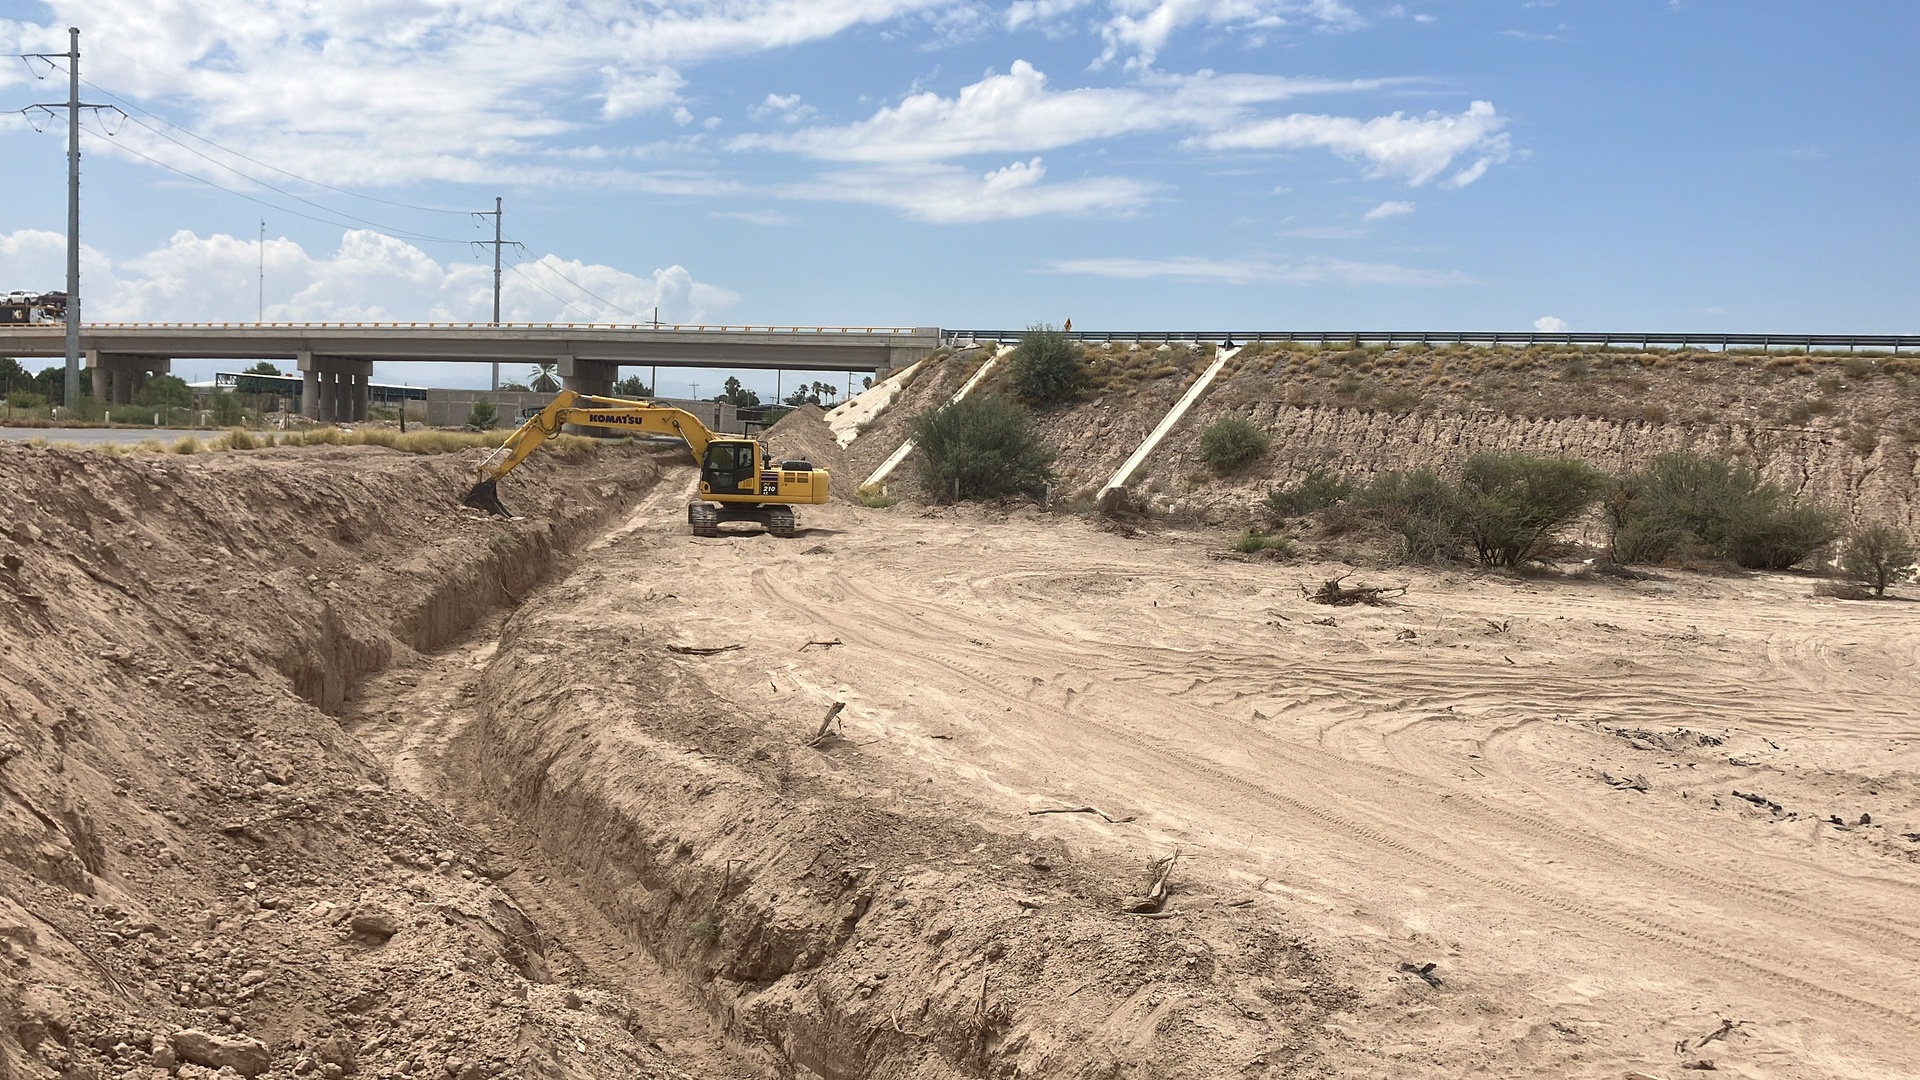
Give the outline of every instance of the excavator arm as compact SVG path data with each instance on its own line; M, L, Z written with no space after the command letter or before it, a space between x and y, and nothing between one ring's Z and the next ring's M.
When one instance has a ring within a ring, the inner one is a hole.
M567 424L639 433L675 435L683 441L698 464L715 435L695 416L681 409L634 400L588 396L569 390L560 392L550 404L515 430L500 447L491 452L478 467L478 481L462 500L464 504L506 517L511 516L498 498L497 482L547 441L558 436Z

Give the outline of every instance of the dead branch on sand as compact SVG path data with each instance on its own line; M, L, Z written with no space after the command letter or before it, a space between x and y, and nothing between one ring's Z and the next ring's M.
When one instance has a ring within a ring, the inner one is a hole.
M1041 808L1027 810L1028 816L1036 816L1046 814L1077 813L1090 813L1098 815L1110 823L1126 823L1136 820L1137 815L1131 815L1117 818L1106 813L1093 806L1080 806L1078 807Z
M1361 603L1377 606L1384 604L1389 597L1401 596L1407 592L1408 586L1386 587L1374 587L1359 585L1348 587L1341 584L1349 575L1342 575L1337 578L1324 581L1317 590L1310 590L1303 584L1299 585L1302 596L1312 602L1329 605L1346 606Z
M1172 913L1161 912L1170 892L1170 878L1180 853L1177 847L1173 853L1156 861L1153 865L1154 873L1150 888L1144 896L1129 897L1123 905L1123 911L1129 915L1169 917Z
M800 647L798 651L805 651L809 648L814 647L820 647L824 649L829 649L836 646L841 646L845 643L838 638L828 641L821 641L809 640Z
M686 646L669 644L665 647L671 652L684 655L705 656L715 655L744 648L744 644L732 644L715 647L706 647Z
M804 744L812 748L820 744L830 737L829 728L839 725L838 735L844 736L844 724L839 719L840 714L846 706L846 702L835 702L828 711L815 735Z

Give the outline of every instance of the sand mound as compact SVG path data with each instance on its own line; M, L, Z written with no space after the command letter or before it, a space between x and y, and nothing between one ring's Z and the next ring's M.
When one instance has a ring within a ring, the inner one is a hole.
M795 409L767 431L766 438L776 461L799 458L811 461L815 467L831 472L831 494L835 500L850 502L856 500L859 480L825 418L825 411L818 405L808 404Z

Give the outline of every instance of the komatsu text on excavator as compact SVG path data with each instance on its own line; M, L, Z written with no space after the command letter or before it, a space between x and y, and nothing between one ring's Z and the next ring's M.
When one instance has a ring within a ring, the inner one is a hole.
M796 529L795 505L828 503L830 474L803 460L785 460L775 467L770 452L752 437L714 434L695 415L678 408L643 401L582 395L564 390L544 409L521 426L479 465L479 481L462 500L466 505L504 516L511 516L499 499L497 483L540 445L560 434L564 424L676 436L683 441L700 467L699 493L688 507L688 519L695 536L717 536L722 522L755 521L776 537L794 537Z

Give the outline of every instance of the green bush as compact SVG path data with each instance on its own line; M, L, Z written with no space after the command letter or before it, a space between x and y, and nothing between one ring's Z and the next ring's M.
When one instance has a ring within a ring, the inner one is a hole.
M921 414L912 421L921 478L935 498L952 498L958 485L959 498L981 499L1034 490L1050 481L1053 453L1041 445L1033 432L1027 412L1018 405L990 395L973 396Z
M1349 482L1322 469L1310 470L1301 480L1288 487L1274 489L1267 497L1267 508L1272 517L1285 517L1303 515L1327 508L1347 498L1352 493L1352 486Z
M1912 573L1916 563L1916 551L1913 538L1898 528L1886 523L1875 523L1862 528L1852 536L1841 561L1841 570L1849 579L1872 587L1876 596L1884 596L1887 585Z
M1354 494L1353 501L1362 513L1400 534L1405 558L1418 561L1436 561L1464 556L1460 536L1461 509L1459 489L1428 468L1406 473L1390 472L1380 474Z
M1607 487L1607 477L1582 460L1488 453L1475 455L1464 463L1461 480L1455 484L1428 468L1406 473L1383 473L1353 495L1353 504L1364 514L1400 534L1406 558L1423 561L1476 557L1483 566L1515 567L1538 556L1554 534L1594 502Z
M464 426L469 429L477 431L486 431L493 427L497 419L497 408L490 399L480 398L472 405Z
M1739 565L1751 569L1782 570L1794 566L1837 539L1842 534L1842 523L1839 515L1827 508L1814 505L1798 505L1785 507L1738 522L1725 554Z
M1289 537L1265 534L1256 530L1250 530L1233 541L1232 549L1243 554L1260 554L1270 552L1277 556L1290 555L1293 541Z
M1015 396L1033 404L1050 405L1065 402L1076 396L1087 384L1087 374L1083 365L1079 346L1063 332L1049 325L1035 325L1024 334L1010 361L1010 384Z
M1605 502L1614 560L1624 563L1707 557L1727 559L1750 569L1782 569L1797 563L1840 535L1840 520L1832 511L1814 505L1795 506L1785 489L1762 480L1750 465L1683 452L1657 456L1642 469L1620 480Z
M1204 430L1200 439L1201 455L1206 464L1217 473L1225 474L1242 466L1266 453L1271 441L1266 433L1245 420L1234 418L1218 420Z
M47 407L48 399L42 394L23 390L14 392L8 396L8 402L11 407L18 409L37 409Z
M105 410L106 417L111 424L150 427L164 425L167 421L164 409L143 405L124 405Z
M176 376L163 374L151 376L134 399L134 403L139 405L181 408L191 407L192 401L192 390L184 380Z
M1538 556L1554 533L1592 505L1608 486L1608 477L1584 461L1566 458L1544 458L1521 453L1482 453L1467 459L1459 489L1458 520L1483 565L1513 567Z
M244 409L235 394L229 391L217 390L210 395L209 404L214 424L224 427L235 427L244 421Z

